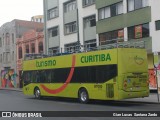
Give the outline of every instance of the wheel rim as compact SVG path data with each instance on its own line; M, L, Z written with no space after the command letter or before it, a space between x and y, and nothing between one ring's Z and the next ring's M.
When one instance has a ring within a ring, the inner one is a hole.
M36 90L35 95L36 98L39 98L40 96L40 90Z
M81 99L82 101L86 101L87 99L87 93L83 91L82 93L81 91Z

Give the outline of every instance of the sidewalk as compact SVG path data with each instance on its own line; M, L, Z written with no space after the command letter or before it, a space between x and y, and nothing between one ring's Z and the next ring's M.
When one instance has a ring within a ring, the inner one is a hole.
M122 101L131 102L137 102L141 103L154 104L160 104L160 102L158 102L158 98L157 93L150 93L149 97L139 98L135 98L122 100ZM160 98L160 93L159 95L159 100Z
M8 90L15 91L22 92L22 88L1 88L0 86L0 90Z
M160 104L160 102L158 102L158 98L157 93L150 93L149 97L141 98L133 98L131 99L119 100L123 102L128 102L141 103L154 104ZM22 88L0 88L0 90L10 90L15 91L22 92ZM159 95L159 101L160 99L160 93Z

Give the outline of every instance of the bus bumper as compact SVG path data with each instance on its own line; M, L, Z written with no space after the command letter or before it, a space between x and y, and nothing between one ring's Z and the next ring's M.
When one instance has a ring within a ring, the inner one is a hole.
M120 89L118 99L121 100L125 99L138 98L149 97L149 90L147 91L142 91L132 92L128 92L121 90Z

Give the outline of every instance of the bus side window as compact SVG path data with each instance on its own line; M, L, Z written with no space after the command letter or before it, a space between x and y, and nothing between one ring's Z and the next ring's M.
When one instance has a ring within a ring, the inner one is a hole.
M36 71L31 71L30 75L31 73L31 82L34 83L36 82Z
M44 70L43 72L42 70L42 79L43 77L42 81L43 79L43 83L49 83L48 78L48 70Z
M51 76L51 83L55 83L54 82L55 78L54 80L55 74L55 70L51 70L50 72Z
M26 85L30 83L31 81L31 79L30 74L31 76L30 72L24 72L23 78L24 80L24 85Z
M45 73L44 71L40 71L39 77L40 75L40 81L41 83L45 83L45 77L44 79Z
M88 76L88 81L86 82L91 83L98 83L98 81L96 81L96 66L92 66L94 67L88 67L88 74L89 78Z
M28 82L30 81L30 77L29 72L27 72L25 78L27 83Z
M36 82L39 83L40 81L40 76L39 71L36 71Z
M72 81L75 81L77 83L87 83L88 81L89 76L88 75L88 67L78 67L78 69L77 67L75 71L76 75L76 79Z
M25 76L26 76L26 72L23 73L23 78L22 78L25 85L26 81Z
M52 70L47 70L46 73L46 79L47 83L51 83L53 78L52 79L53 74L52 76Z
M96 78L99 83L103 83L108 81L117 76L117 65L107 65L105 66L101 66L97 67L96 76L98 78Z

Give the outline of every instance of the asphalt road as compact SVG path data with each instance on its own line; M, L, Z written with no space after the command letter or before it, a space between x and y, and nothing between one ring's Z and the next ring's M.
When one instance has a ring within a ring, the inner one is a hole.
M79 103L76 99L72 99L52 98L46 98L42 100L38 100L34 99L34 96L24 96L22 92L12 91L4 90L0 90L0 111L120 111L118 112L125 111L160 111L160 104L152 104L131 102L121 101L122 102L114 101L92 101L88 104L83 104ZM87 118L85 117L72 118L70 117L65 117L63 118L57 117L53 119L56 120L61 120L59 119L70 120L74 119L83 120L95 120L99 119L108 120L134 120L135 118L119 117L113 118L114 117L109 118L101 117L102 118L92 117ZM159 118L148 118L150 117L140 118L139 117L135 119L138 120L138 119L143 120L159 120ZM45 120L50 119L52 118L45 118Z

